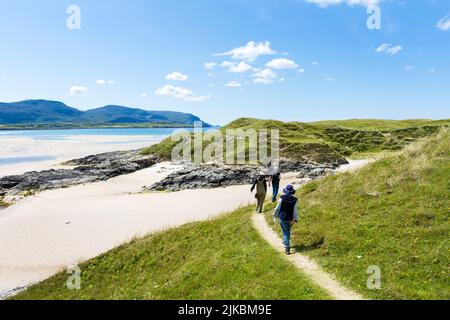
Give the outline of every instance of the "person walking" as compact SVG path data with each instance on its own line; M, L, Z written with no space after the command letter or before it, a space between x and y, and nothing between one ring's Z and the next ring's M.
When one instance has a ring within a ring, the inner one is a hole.
M275 203L278 195L279 190L279 186L281 178L281 175L279 171L278 171L273 175L272 175L269 181L269 186L272 185L272 193L273 191L272 199L272 203Z
M256 207L257 212L262 213L267 193L267 181L265 177L266 176L260 175L254 182L251 188L252 193L256 186L256 192L255 197L257 200L257 209Z
M282 229L283 237L283 243L285 248L285 252L288 256L291 253L290 248L290 242L291 228L294 223L298 222L298 200L295 196L294 198L295 190L292 185L288 185L283 191L284 194L281 197L275 209L274 214L274 224L277 218Z

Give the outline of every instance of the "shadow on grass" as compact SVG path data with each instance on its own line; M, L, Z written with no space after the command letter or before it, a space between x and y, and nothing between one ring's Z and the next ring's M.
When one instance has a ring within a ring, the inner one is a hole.
M324 239L323 237L309 244L302 244L293 246L296 252L308 252L316 250L321 248L324 243Z

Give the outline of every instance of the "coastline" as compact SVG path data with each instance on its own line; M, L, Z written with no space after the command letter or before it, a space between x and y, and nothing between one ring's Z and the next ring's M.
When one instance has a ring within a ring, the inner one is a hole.
M24 199L13 206L2 210L0 217L0 252L0 292L23 286L46 279L67 266L79 263L107 251L136 237L178 226L194 221L205 220L248 204L254 200L247 186L236 186L220 189L208 189L188 190L170 193L166 192L142 193L142 185L158 181L178 167L163 162L152 167L105 181L77 186L65 189L49 190Z
M160 162L150 167L103 181L76 185L71 187L44 191L20 200L16 204L1 211L0 218L0 252L0 295L4 296L14 294L32 284L44 280L71 265L75 265L108 251L134 238L180 226L190 222L206 220L255 202L248 184L235 185L218 188L209 188L189 189L173 192L148 192L143 187L152 185L181 170L185 166L172 164L168 162ZM282 184L292 183L298 185L306 181L296 172L289 172L282 175ZM360 167L363 162L351 162L347 167L348 171L356 165Z

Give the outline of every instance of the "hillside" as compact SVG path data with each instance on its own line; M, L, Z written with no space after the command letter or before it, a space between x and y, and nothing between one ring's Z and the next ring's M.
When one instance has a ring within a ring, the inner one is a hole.
M377 299L450 299L449 277L450 273L450 183L450 134L447 130L437 136L408 147L398 155L386 157L355 173L348 173L330 177L305 185L298 194L301 202L301 222L294 232L294 242L297 246L297 250L306 253L318 261L328 271L336 274L343 283L358 290L365 295ZM382 278L382 290L370 290L366 289L367 267L375 264L381 268Z
M245 208L211 221L189 224L183 227L148 236L117 248L105 254L80 265L82 271L81 290L70 290L66 289L67 273L61 273L37 285L18 295L14 299L200 299L330 299L325 293L314 285L286 261L278 253L262 240L252 226L250 217L253 208Z
M363 120L333 121L317 123L289 122L284 122L272 120L263 120L247 118L241 118L219 129L224 133L229 129L278 129L280 134L280 149L281 157L293 159L299 159L306 158L321 163L327 162L342 163L346 157L359 157L386 151L396 151L417 140L437 133L441 127L450 125L450 120L433 121L421 120L390 121L386 120ZM164 159L170 159L172 148L179 142L174 142L169 138L156 145L152 146L143 151L147 154L154 153Z
M148 111L140 109L109 105L104 107L82 111L76 109L68 106L61 102L44 100L26 100L26 101L7 103L0 103L0 125L12 127L16 126L31 127L38 125L53 125L57 127L82 127L88 125L106 125L129 124L127 125L158 124L191 125L196 121L201 121L199 118L191 114L178 112L160 111ZM204 123L205 127L210 125Z

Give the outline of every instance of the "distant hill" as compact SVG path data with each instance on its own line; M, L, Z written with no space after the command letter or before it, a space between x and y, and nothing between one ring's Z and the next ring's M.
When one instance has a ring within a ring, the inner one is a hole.
M191 125L196 121L202 121L199 117L187 113L163 111L148 111L140 109L121 106L110 105L99 108L83 111L68 106L61 102L45 100L25 100L25 101L6 103L0 103L0 125L15 125L58 124L79 125L77 124L105 125L109 124L113 125L122 124L158 124ZM204 122L205 127L210 125Z

